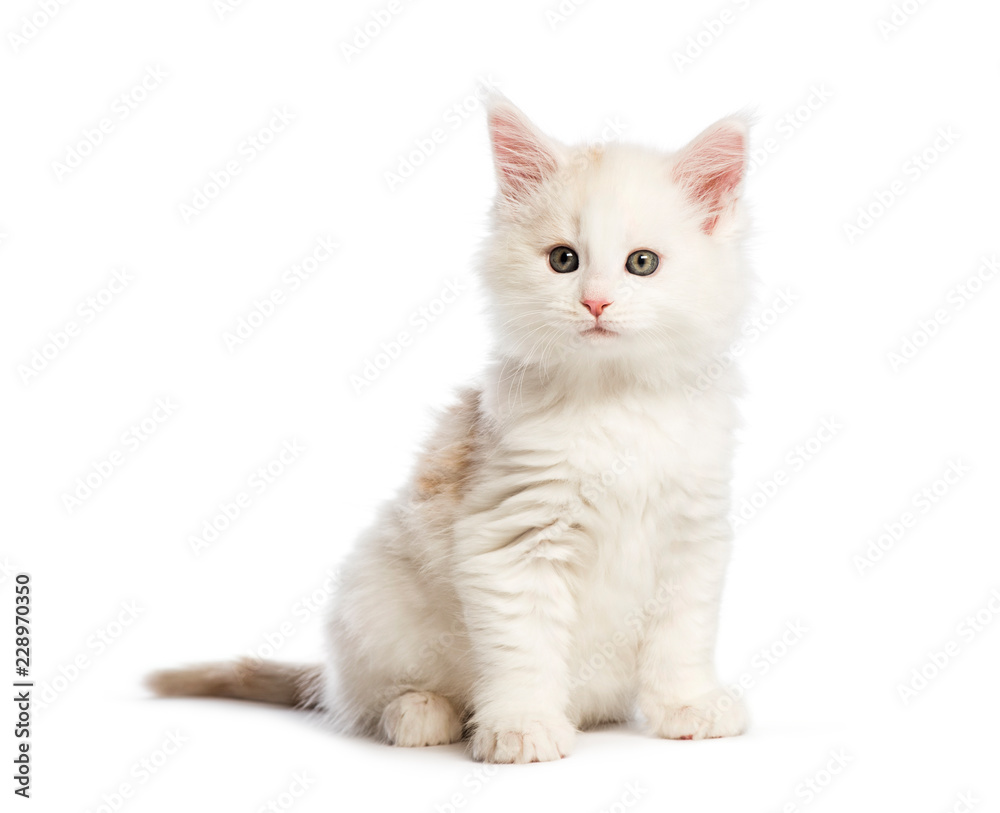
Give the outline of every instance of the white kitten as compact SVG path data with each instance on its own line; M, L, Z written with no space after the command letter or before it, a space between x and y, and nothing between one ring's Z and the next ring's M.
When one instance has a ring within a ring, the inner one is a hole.
M730 546L729 493L738 383L731 368L693 399L697 377L733 342L750 283L742 252L743 215L739 195L746 166L747 124L736 117L715 124L675 155L626 145L571 149L543 135L507 100L495 97L488 118L499 185L491 233L477 264L489 296L497 350L480 387L467 390L440 421L409 483L364 536L343 568L340 591L328 624L331 654L325 668L252 663L212 665L157 673L150 683L161 694L215 694L324 708L345 727L409 747L454 742L468 730L474 757L498 763L552 760L569 754L577 729L630 717L637 704L654 734L675 739L739 735L747 725L744 708L721 689L712 664L720 597Z

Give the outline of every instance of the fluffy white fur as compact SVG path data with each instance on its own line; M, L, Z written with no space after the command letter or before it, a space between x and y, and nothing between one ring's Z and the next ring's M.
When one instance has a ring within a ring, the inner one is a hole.
M341 592L329 620L330 656L325 672L325 703L348 726L408 747L455 741L466 722L475 758L498 762L545 761L568 755L578 728L629 718L637 704L653 734L674 739L741 734L747 722L743 706L722 693L713 664L719 602L732 536L727 518L738 383L731 372L691 399L697 375L733 341L749 285L741 245L743 221L739 195L746 162L747 123L735 117L716 124L675 155L627 145L569 148L542 135L504 98L495 98L488 113L499 187L491 234L478 261L496 333L496 353L481 386L465 392L459 404L444 415L409 484L366 534L344 568ZM636 277L625 271L626 256L639 248L656 251L661 263L653 276ZM548 251L564 243L579 252L580 268L559 275L548 268ZM613 334L583 335L596 319L580 301L597 298L611 302L598 321Z
M732 536L727 518L738 383L731 367L695 398L699 374L734 340L750 281L743 260L740 191L746 163L747 124L738 118L718 122L675 155L629 145L569 148L544 136L507 100L496 97L488 114L499 188L490 236L478 261L496 334L496 352L480 385L469 389L443 415L408 484L361 540L343 568L340 591L328 621L330 656L323 669L244 662L157 673L150 683L159 694L206 694L323 707L344 726L406 747L456 742L467 730L475 758L496 762L550 761L569 754L579 728L626 719L638 708L654 734L675 739L741 734L747 724L744 708L721 690L713 663L719 603ZM657 273L642 278L626 272L626 257L640 248L660 256ZM550 269L548 254L564 244L579 253L579 269L562 275ZM611 303L595 318L585 301Z

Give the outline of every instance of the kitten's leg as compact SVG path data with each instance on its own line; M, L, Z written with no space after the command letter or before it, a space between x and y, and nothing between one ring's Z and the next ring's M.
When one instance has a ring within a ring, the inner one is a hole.
M441 585L432 588L414 565L387 548L386 538L406 547L413 539L393 526L375 529L362 548L341 567L341 583L327 623L329 650L328 667L325 673L325 702L338 728L360 734L373 735L399 745L435 744L461 739L461 720L466 711L472 675L464 626L460 621L458 599Z
M693 511L678 522L679 538L673 541L661 561L658 599L645 631L639 662L639 705L654 733L662 737L678 739L696 739L731 736L743 733L747 724L747 714L742 701L729 695L719 684L714 667L714 653L719 607L726 566L729 558L731 531L727 519L717 511L714 519L692 518Z
M571 572L568 561L579 533L561 523L545 528L505 530L502 520L476 528L477 540L462 551L460 593L480 678L473 690L472 751L474 758L496 763L520 763L555 760L570 753L576 731L567 717L569 685L566 661L571 639L571 625L575 617L575 601L570 586Z

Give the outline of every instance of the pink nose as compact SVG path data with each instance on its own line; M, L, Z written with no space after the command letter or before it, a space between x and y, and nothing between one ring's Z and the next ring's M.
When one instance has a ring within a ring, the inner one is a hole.
M602 299L583 299L582 303L592 314L595 317L599 317L607 307L613 303Z

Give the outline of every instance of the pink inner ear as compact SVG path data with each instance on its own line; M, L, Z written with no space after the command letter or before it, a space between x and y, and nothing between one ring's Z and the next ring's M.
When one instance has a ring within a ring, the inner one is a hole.
M686 187L694 200L706 210L706 218L702 225L703 232L712 233L720 216L736 199L737 189L743 177L746 160L746 136L742 130L728 125L721 125L701 136L687 148L673 170L675 179Z
M499 110L492 113L489 120L496 163L503 191L511 198L519 199L542 183L543 178L556 169L555 159L535 135L517 115L505 110Z

